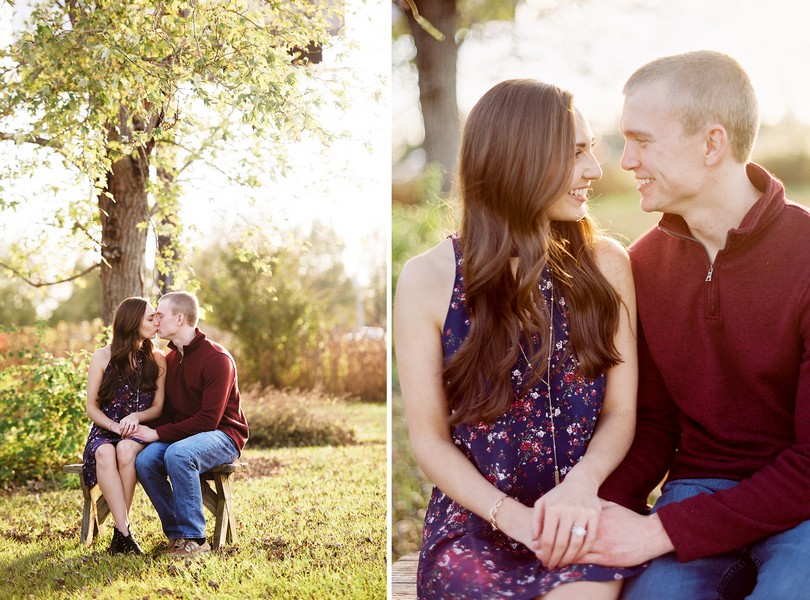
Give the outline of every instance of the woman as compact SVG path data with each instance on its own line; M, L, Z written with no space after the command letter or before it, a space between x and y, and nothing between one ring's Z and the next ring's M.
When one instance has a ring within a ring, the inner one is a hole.
M463 203L461 231L405 265L398 279L395 318L398 367L412 447L423 472L436 484L426 514L418 575L418 591L421 598L617 598L622 579L634 571L576 564L595 540L600 510L599 486L628 450L634 431L637 364L635 349L635 299L628 257L619 244L599 235L585 211L590 183L602 175L592 151L593 135L583 115L574 108L570 94L554 86L530 80L510 80L495 86L474 106L465 125L460 152L457 191Z
M84 452L83 478L89 487L99 483L115 523L110 553L143 553L131 533L128 517L132 502L136 480L135 457L146 445L135 437L139 423L155 419L160 415L163 407L166 360L161 351L153 347L152 340L157 333L158 321L154 308L144 298L132 297L121 302L116 310L113 321L113 335L111 344L97 350L92 357L89 368L87 391L87 413L93 423Z

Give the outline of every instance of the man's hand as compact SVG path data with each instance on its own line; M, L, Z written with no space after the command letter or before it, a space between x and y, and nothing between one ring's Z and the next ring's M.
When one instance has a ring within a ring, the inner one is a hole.
M643 516L612 502L603 501L603 507L600 517L597 538L587 554L577 557L576 562L617 567L629 567L641 564L649 560L673 551L674 547L657 515Z
M132 435L132 437L136 437L144 442L152 442L159 441L158 435L155 429L149 427L141 424L142 425L138 425L137 429Z

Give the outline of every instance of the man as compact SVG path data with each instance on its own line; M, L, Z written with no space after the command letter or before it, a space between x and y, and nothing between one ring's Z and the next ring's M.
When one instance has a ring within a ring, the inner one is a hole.
M810 418L810 215L806 209L786 201L782 184L762 168L747 162L759 127L758 107L749 77L733 59L717 52L701 51L658 59L637 70L626 83L621 127L625 142L622 167L635 173L643 210L664 212L660 224L633 244L630 251L637 292L639 327L639 412L636 439L625 461L603 485L600 496L642 512L648 492L669 472L663 493L650 515L640 515L609 502L602 512L594 548L583 561L619 565L637 564L653 559L646 571L626 583L624 599L694 599L722 597L736 572L752 561L758 570L753 599L807 598L810 588Z
M189 292L171 292L161 297L156 311L159 322L158 333L162 338L170 340L167 361L166 397L173 412L172 422L159 425L154 429L141 425L137 434L140 439L151 443L139 454L136 466L138 478L157 511L169 543L164 552L176 556L191 556L210 551L210 546L205 537L205 523L199 474L238 458L248 438L248 426L241 408L235 363L230 354L220 345L210 341L197 327L199 307L197 298Z

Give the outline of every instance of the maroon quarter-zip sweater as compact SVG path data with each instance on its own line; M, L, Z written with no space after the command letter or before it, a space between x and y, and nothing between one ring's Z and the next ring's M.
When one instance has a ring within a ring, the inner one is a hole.
M180 353L173 343L168 344L171 349L167 356L166 397L174 414L172 423L160 425L155 429L161 442L171 442L183 439L202 432L220 430L231 438L241 453L248 437L248 424L241 408L235 364L232 357L221 345L207 340L205 334L196 328L196 336Z
M636 437L628 456L601 489L602 496L636 509L643 508L648 492L667 474L668 481L687 478L719 478L740 481L734 488L710 495L704 494L662 508L657 512L681 562L723 552L786 530L810 518L810 234L810 212L785 200L783 185L758 165L747 165L748 178L763 194L737 228L728 232L725 246L711 265L705 248L692 235L681 217L665 214L658 226L641 237L630 249L638 302L639 334L639 413Z

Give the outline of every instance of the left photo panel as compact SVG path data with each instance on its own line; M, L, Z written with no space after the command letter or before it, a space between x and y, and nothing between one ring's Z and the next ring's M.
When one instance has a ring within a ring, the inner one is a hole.
M19 0L0 4L0 423L0 558L0 598L288 597L381 599L387 592L387 405L389 384L390 126L391 5L379 0L191 1L125 0L115 3Z

